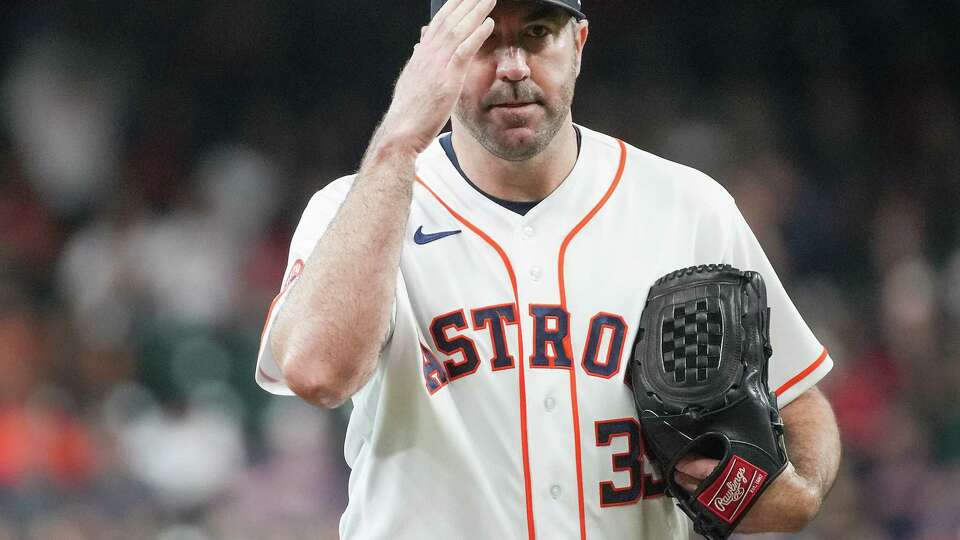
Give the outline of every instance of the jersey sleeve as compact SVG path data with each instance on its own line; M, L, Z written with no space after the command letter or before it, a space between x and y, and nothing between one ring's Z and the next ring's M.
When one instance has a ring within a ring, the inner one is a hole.
M286 267L279 291L268 309L265 325L261 334L255 377L256 382L268 392L280 395L294 395L283 379L282 373L274 358L269 343L269 336L278 314L282 309L290 291L295 285L314 247L329 225L346 196L352 184L352 177L343 177L314 194L303 213L291 241Z
M776 391L779 406L783 407L814 385L832 369L833 363L827 350L814 335L791 300L750 227L731 198L725 219L729 234L727 248L724 260L741 270L753 270L761 274L765 283L770 311L770 330L773 355L770 361L769 386Z

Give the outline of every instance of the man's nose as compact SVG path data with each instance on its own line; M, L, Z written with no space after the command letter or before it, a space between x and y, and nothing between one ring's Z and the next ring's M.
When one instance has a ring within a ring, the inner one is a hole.
M522 81L530 76L530 69L527 60L526 51L519 47L505 47L498 51L497 58L498 62L497 67L497 77L505 81L514 82Z

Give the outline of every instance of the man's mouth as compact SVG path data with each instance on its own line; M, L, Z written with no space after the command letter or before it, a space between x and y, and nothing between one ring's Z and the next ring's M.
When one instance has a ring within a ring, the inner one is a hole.
M508 103L503 103L492 105L490 109L496 108L515 109L519 109L530 106L536 105L536 102L512 102Z

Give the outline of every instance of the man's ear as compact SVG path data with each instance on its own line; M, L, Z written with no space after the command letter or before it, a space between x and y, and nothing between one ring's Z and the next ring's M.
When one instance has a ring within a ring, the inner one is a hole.
M581 69L582 57L583 51L587 41L589 33L589 22L585 19L581 21L574 21L574 32L576 47L576 71L578 77Z

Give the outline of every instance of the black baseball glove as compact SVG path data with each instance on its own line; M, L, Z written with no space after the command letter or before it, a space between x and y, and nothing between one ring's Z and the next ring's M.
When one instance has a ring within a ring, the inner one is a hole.
M728 265L705 265L675 271L657 280L648 294L630 364L632 386L647 452L680 508L692 519L697 532L712 540L727 538L767 487L784 469L788 460L783 439L783 428L774 393L768 387L768 361L772 353L769 337L769 311L764 283L759 273L739 270ZM674 480L677 462L688 453L720 460L719 466L690 494Z

